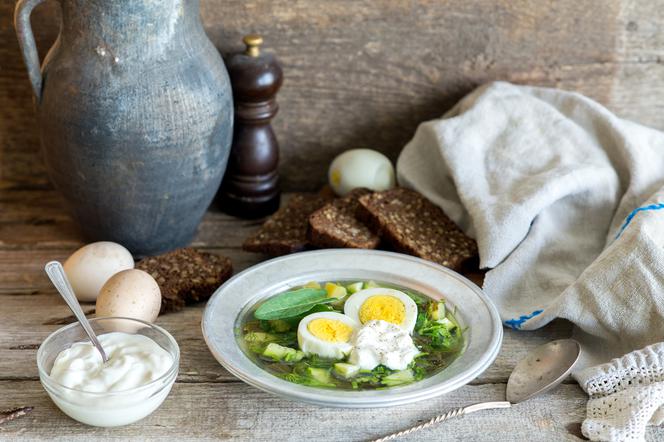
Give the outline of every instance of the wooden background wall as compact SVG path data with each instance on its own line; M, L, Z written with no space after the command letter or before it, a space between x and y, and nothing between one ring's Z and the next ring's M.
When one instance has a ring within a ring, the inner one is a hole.
M420 122L440 115L464 94L477 85L493 79L558 87L581 92L603 103L618 114L664 130L664 1L632 0L201 0L204 24L213 42L225 53L239 49L242 34L259 31L284 64L286 80L279 98L281 110L275 124L282 147L281 171L285 188L314 188L324 182L327 165L336 153L352 147L374 147L394 158ZM0 188L41 188L50 186L40 158L28 80L20 57L12 24L14 0L0 0ZM33 25L42 57L58 32L59 11L55 0L50 0L35 11Z

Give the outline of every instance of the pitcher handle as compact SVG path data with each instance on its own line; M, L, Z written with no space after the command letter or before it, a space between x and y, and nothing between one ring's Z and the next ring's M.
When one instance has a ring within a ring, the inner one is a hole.
M38 52L31 26L30 19L31 14L34 8L45 0L19 0L16 5L14 16L14 24L20 47L34 93L38 103L41 101L42 89L42 77Z

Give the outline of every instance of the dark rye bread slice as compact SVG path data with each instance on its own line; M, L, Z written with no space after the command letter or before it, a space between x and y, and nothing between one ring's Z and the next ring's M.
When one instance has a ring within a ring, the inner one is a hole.
M356 218L355 214L359 205L359 197L372 193L369 189L359 188L352 191L344 197L334 200L312 214L309 219L308 239L313 246L324 248L353 248L376 249L381 239L367 226Z
M160 288L162 296L161 313L180 311L188 304L208 300L215 290L232 275L233 271L230 259L226 257L199 251L192 248L182 248L159 256L144 258L135 267L150 274L157 282Z
M303 250L308 246L307 236L308 220L310 215L328 202L331 198L328 194L308 193L293 194L285 206L281 208L267 220L259 230L246 239L243 245L243 250L275 256L283 255Z
M467 236L446 216L442 210L417 192L403 188L396 188L387 191L361 196L359 202L357 216L375 231L380 233L382 238L396 250L405 253L429 260L455 270L460 270L466 262L477 256L477 244L473 239Z

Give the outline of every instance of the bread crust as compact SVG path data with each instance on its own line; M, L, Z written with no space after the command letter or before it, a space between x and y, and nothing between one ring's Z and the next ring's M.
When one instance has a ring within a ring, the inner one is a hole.
M370 189L359 188L352 191L344 197L330 202L312 214L309 218L309 225L307 236L312 245L322 248L354 248L373 249L377 248L380 242L379 236L373 233L369 227L355 217L360 197L371 193Z
M233 274L233 268L230 259L224 256L199 251L193 248L182 248L159 256L144 258L135 267L150 274L157 282L161 290L162 298L161 313L180 311L188 304L207 301L217 288Z
M460 270L471 260L476 259L478 251L476 242L461 231L444 213L440 208L415 191L403 188L396 188L387 191L361 196L357 207L356 216L367 225L393 248L397 251L432 261L454 270Z
M267 219L260 229L246 239L242 246L245 251L260 253L272 256L278 256L305 250L308 246L307 233L309 216L328 202L331 197L325 194L313 193L298 193L291 197L288 203Z

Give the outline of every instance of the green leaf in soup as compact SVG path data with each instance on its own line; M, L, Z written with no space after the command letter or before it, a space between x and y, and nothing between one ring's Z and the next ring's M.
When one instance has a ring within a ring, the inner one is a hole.
M289 291L273 297L264 302L256 311L254 315L257 319L266 320L272 320L288 318L296 316L311 310L316 305L334 302L336 298L328 298L326 290L311 288L302 288L297 290Z
M426 305L429 301L430 300L416 293L407 290L403 290L417 305L421 307Z

